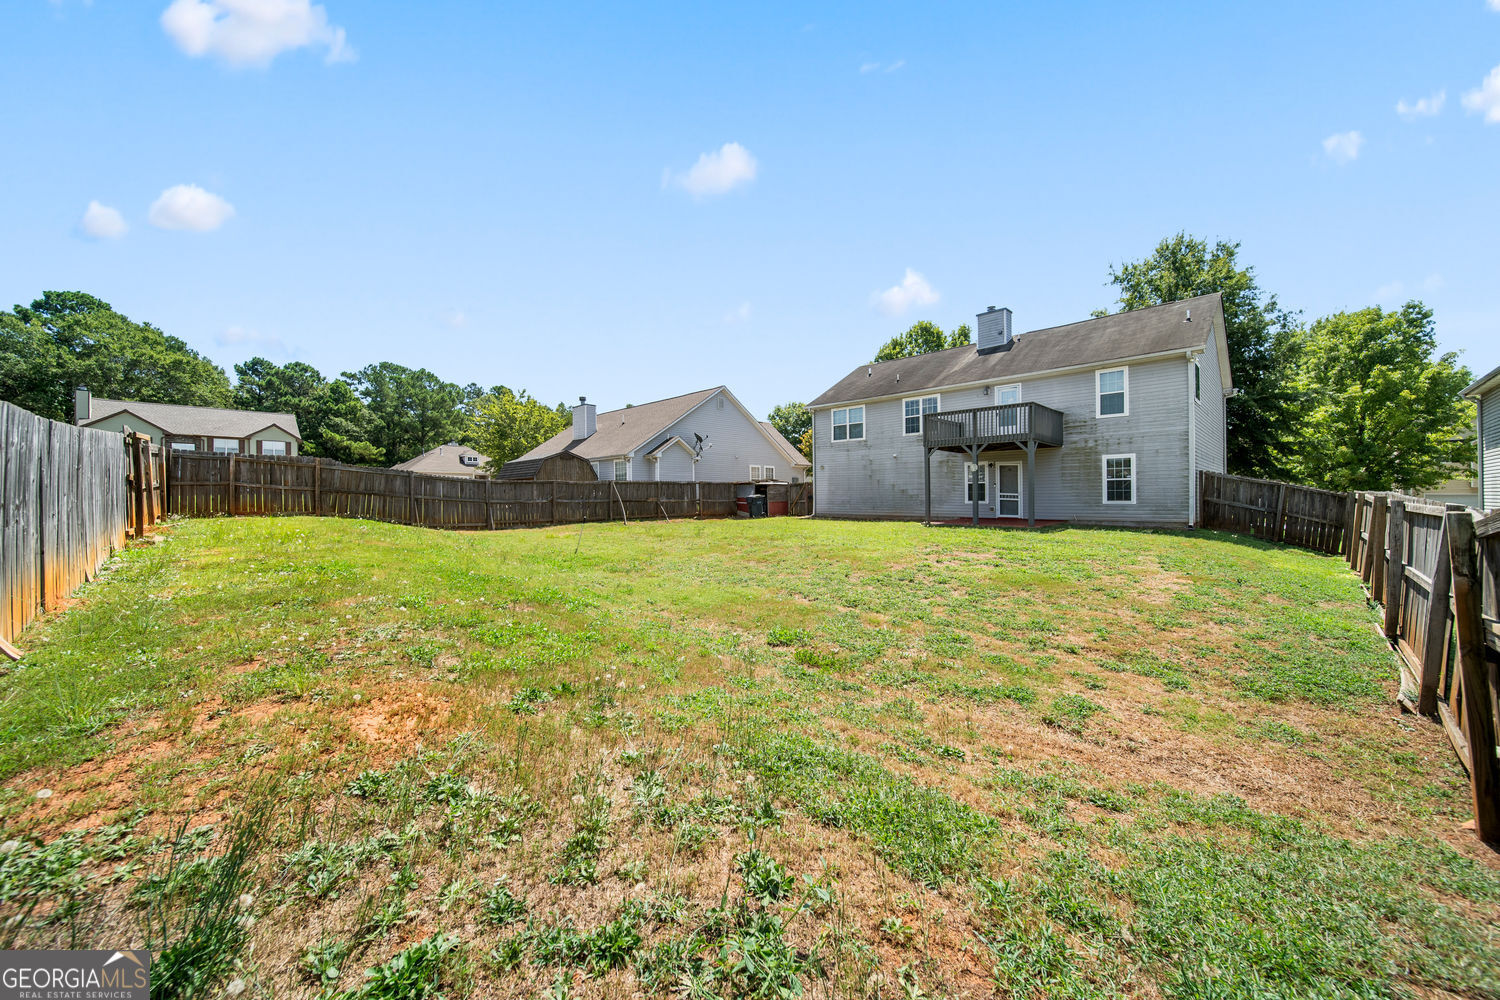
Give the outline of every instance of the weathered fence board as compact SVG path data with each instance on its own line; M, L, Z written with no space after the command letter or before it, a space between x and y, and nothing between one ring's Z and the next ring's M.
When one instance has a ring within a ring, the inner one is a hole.
M1500 746L1497 735L1500 723L1500 611L1500 512L1477 521L1469 511L1455 511L1445 514L1451 564L1458 668L1451 702L1440 707L1448 734L1469 769L1476 833L1487 842L1500 844Z
M106 557L124 544L126 529L126 454L120 434L52 421L0 401L0 639L8 643L40 610L54 608L81 583L93 577Z
M167 458L167 510L181 516L300 514L359 518L448 529L486 530L595 521L627 521L732 516L735 512L735 483L585 481L581 482L496 480L424 475L402 470L347 465L318 458L229 455L174 451ZM805 483L791 486L770 485L771 499L786 502L791 513L810 513L812 497Z
M1198 522L1202 527L1239 533L1331 554L1344 553L1350 521L1351 495L1276 482L1201 471L1198 498Z

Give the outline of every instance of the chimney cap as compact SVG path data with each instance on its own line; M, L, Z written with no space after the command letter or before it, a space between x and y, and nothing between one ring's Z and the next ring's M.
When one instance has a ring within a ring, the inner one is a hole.
M580 395L579 400L579 404L586 404L586 396Z

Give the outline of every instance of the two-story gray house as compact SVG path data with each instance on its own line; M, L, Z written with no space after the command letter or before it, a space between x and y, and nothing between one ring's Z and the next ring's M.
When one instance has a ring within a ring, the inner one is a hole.
M1500 366L1468 385L1462 394L1476 404L1476 431L1478 488L1477 506L1486 511L1500 509Z
M1217 293L1014 336L1010 309L991 308L978 316L975 344L897 360L860 365L812 402L815 508L819 516L945 520L1060 520L1104 524L1182 526L1195 523L1199 471L1225 471L1226 398L1233 394L1221 297Z

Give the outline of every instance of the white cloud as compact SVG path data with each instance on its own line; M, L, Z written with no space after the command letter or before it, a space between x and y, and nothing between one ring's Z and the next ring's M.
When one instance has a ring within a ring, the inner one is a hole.
M904 67L905 63L905 59L899 59L887 65L877 61L869 61L861 64L859 70L860 74L868 74L880 71L887 73L892 73Z
M194 57L213 56L232 66L266 66L280 53L304 47L325 48L325 63L352 61L356 54L348 44L344 28L329 25L325 8L308 0L173 0L159 18L164 31L184 53Z
M101 240L112 240L121 238L127 233L128 227L120 212L116 209L102 204L96 200L91 200L79 223L80 230L90 238Z
M456 329L461 329L466 327L469 321L465 312L461 309L454 308L447 313L443 318L444 323L451 328Z
M1397 280L1381 286L1375 290L1372 297L1376 302L1383 303L1395 300L1403 294L1405 287L1403 281Z
M1500 0L1487 0L1487 4L1490 9L1495 11L1500 12Z
M754 181L758 170L758 164L754 156L737 142L727 142L717 151L702 154L690 169L681 173L674 173L668 169L663 176L663 187L672 186L680 187L696 198L726 193L736 187Z
M266 334L239 326L231 326L215 338L218 345L226 348L241 347L276 356L286 356L290 353L282 339L275 334Z
M882 64L879 62L866 62L861 64L859 71L862 74L872 73L880 69Z
M1441 90L1427 97L1420 98L1413 102L1409 102L1404 99L1398 100L1395 109L1398 115L1407 120L1414 120L1418 118L1435 116L1443 111L1446 101L1446 90Z
M723 322L727 325L737 324L748 322L751 316L752 309L749 301L744 301L734 308L725 313Z
M1487 124L1500 123L1500 65L1492 69L1478 89L1466 93L1461 97L1464 108L1471 113L1482 113ZM1493 0L1491 6L1495 6Z
M901 282L883 291L872 294L872 301L880 310L888 315L898 315L904 313L913 306L925 306L934 304L941 298L923 275L908 267Z
M1438 290L1444 287L1445 283L1444 277L1439 273L1432 273L1423 282L1423 290L1429 292Z
M1341 164L1350 162L1356 159L1365 140L1360 131L1354 130L1328 136L1322 143L1325 154L1336 162Z
M179 184L165 190L151 206L148 216L150 223L158 228L204 232L215 230L235 214L233 206L221 197L195 185Z

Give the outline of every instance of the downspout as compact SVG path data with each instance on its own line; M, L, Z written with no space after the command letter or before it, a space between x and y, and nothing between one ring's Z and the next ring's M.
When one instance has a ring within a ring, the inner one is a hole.
M1195 527L1196 515L1198 465L1196 451L1196 427L1195 368L1194 353L1189 349L1187 356L1186 375L1187 379L1188 457L1188 501L1187 524L1189 528Z

